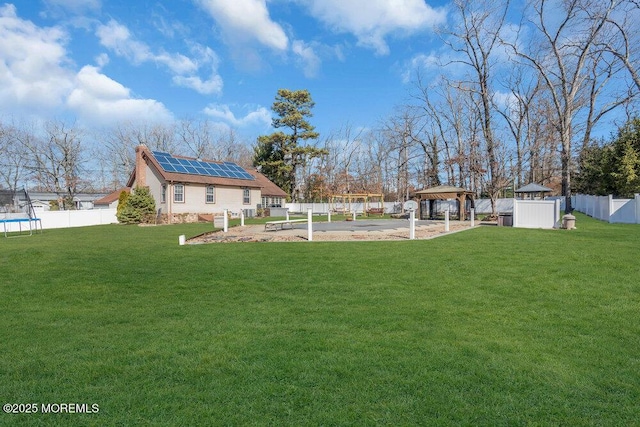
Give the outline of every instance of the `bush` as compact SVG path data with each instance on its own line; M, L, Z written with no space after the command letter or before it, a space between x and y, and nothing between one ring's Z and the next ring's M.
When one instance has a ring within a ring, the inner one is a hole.
M123 207L118 206L117 217L118 221L125 224L149 223L154 222L155 214L155 201L148 188L149 187L137 187L125 200Z
M116 215L118 218L120 214L126 205L130 194L128 191L122 191L119 196L117 210Z

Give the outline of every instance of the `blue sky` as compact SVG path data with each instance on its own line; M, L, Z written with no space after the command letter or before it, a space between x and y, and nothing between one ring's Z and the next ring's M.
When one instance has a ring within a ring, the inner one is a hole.
M152 123L184 118L208 119L234 129L250 143L259 135L271 132L271 107L278 88L309 89L316 104L312 123L324 135L348 123L355 127L369 127L393 112L393 108L407 99L409 87L406 77L416 59L432 54L441 45L433 29L446 21L446 2L416 0L21 0L0 4L0 116L4 119L66 119L88 129L109 127L124 121Z

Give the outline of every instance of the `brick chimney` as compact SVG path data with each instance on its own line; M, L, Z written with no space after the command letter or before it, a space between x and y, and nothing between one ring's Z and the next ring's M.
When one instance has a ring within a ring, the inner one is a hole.
M146 145L142 144L137 146L135 150L136 152L135 177L136 185L138 187L146 187L146 161L143 156L143 152L147 149Z

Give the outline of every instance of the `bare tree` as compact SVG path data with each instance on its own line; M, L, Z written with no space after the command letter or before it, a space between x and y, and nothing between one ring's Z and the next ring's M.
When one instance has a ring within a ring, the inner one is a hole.
M620 61L627 70L631 79L637 90L640 90L640 34L637 30L637 22L640 17L640 3L636 0L622 0L611 6L616 8L613 14L607 14L606 19L606 29L608 36L600 39L597 43L598 49L614 56ZM593 14L593 18L598 19L597 14Z
M610 41L621 36L608 28L604 29L598 39L604 43L597 43L593 53L589 57L586 67L589 73L589 77L585 84L585 95L587 106L587 112L584 121L584 128L581 148L583 149L591 143L593 129L603 117L622 106L630 104L637 96L640 90L639 82L634 83L626 81L623 75L625 71L630 71L633 78L636 70L631 70L623 63L629 59L619 60L623 56L612 52L601 46L608 46Z
M353 125L347 122L338 129L334 131L326 138L322 144L322 149L328 153L321 157L318 166L319 170L323 173L326 178L327 185L330 192L336 194L353 192L356 178L354 176L356 171L352 170L353 165L357 163L357 158L362 155L362 129L354 129Z
M491 73L495 63L495 53L500 47L500 34L504 25L507 12L509 8L509 2L497 2L483 1L479 3L471 0L455 0L454 6L459 22L458 28L450 32L449 37L445 41L457 56L453 62L467 66L471 70L469 81L457 85L458 89L471 91L474 97L477 110L481 119L480 123L486 152L488 167L488 177L486 190L491 200L492 210L496 214L496 200L501 190L506 184L505 178L501 171L498 156L499 142L496 138L493 119L495 113L492 100L493 95L492 86L494 77Z
M535 119L531 113L541 89L540 83L534 76L533 79L525 74L522 67L517 67L512 74L508 75L507 89L508 87L509 98L502 106L496 105L495 108L503 118L507 126L509 132L515 144L515 154L516 160L513 173L516 181L516 186L522 186L524 183L526 153L530 148L532 144L532 121Z
M198 158L214 158L213 149L215 138L211 124L208 120L198 121L191 119L182 119L177 128L177 132L180 143L184 145L189 150L191 154Z
M171 153L175 153L178 147L176 140L175 127L173 124L167 125L156 124L152 125L143 124L134 128L135 141L139 144L144 144L152 150L156 150Z
M382 133L388 144L388 153L394 170L396 202L401 203L410 199L410 194L418 185L416 178L423 174L424 156L422 147L427 145L425 133L426 122L417 114L415 109L406 106L399 108L396 114L388 118L382 125Z
M84 156L84 147L82 141L82 130L74 126L70 126L61 121L52 121L44 123L44 137L35 137L31 132L20 132L17 139L28 152L33 165L33 176L43 190L55 193L65 202L59 207L73 207L73 199L76 194L83 189L81 180L82 166L85 161Z
M214 144L212 160L226 161L230 161L238 164L244 167L252 167L253 159L253 150L250 148L248 143L240 138L234 129L230 128L220 132Z
M572 145L576 126L574 122L578 113L585 105L585 93L591 82L589 78L590 64L594 59L592 54L616 4L616 0L569 0L558 3L551 3L545 0L533 0L531 6L534 13L530 25L536 32L536 47L530 51L526 51L519 43L508 43L515 54L538 73L551 99L554 115L554 125L561 144L562 193L565 197L565 211L571 212L571 189Z
M0 161L0 187L4 187L9 190L14 191L18 188L19 182L26 180L29 173L29 158L23 146L19 143L18 134L21 131L13 125L6 125L0 122L0 151L2 154Z
M113 191L123 187L134 170L135 166L135 148L138 143L133 123L124 123L117 125L111 129L102 131L103 137L103 143L99 149L99 155L101 162L111 175L111 182L110 186Z

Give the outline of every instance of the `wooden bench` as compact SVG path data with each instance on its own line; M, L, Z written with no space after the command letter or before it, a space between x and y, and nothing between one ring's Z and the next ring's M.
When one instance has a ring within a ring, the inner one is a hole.
M290 229L293 229L293 224L296 223L305 223L309 220L305 219L294 219L290 220L269 221L265 223L265 231L273 230L271 231L277 231L279 225L281 230L283 230L286 224L287 225L288 224Z
M367 215L376 215L383 216L384 214L384 208L369 208L367 211Z

